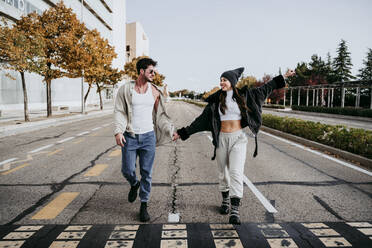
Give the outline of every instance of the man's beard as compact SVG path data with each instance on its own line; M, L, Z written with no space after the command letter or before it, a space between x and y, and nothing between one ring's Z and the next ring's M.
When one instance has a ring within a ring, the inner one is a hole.
M151 78L145 76L145 78L147 81L148 82L153 82L153 79L149 79Z

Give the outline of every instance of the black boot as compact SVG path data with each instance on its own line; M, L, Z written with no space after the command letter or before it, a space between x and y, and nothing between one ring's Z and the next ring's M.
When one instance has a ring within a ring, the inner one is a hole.
M150 217L147 211L147 202L141 202L140 213L140 221L142 222L146 222L150 220Z
M225 215L229 213L229 206L230 208L229 199L229 191L225 192L221 192L222 194L222 199L223 197L222 203L220 209L220 214L221 214Z
M137 192L140 186L140 182L138 180L135 185L134 183L133 187L132 185L131 188L128 194L128 201L132 203L133 202L136 200L137 196Z
M229 222L231 224L235 224L239 225L241 224L240 219L239 211L240 199L238 198L231 198L231 206Z

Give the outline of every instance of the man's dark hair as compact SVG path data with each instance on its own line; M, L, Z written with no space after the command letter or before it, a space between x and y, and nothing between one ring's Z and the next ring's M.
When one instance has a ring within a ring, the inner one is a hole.
M157 64L158 63L150 58L141 58L141 59L137 61L136 65L137 73L140 74L140 69L144 69L145 70L151 65L155 67Z

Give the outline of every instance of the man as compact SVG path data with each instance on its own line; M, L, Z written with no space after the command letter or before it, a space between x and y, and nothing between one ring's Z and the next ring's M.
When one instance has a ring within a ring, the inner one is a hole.
M145 222L151 220L147 210L147 203L149 200L151 188L153 163L155 156L155 146L164 143L172 141L172 136L174 128L166 111L164 105L162 93L156 86L151 83L154 79L157 62L149 58L142 58L136 64L138 80L125 83L118 91L115 103L114 114L115 137L117 145L120 145L122 150L122 173L131 186L128 196L128 201L132 202L136 201L138 188L141 202L140 211L140 221ZM136 165L137 155L139 158L139 162L141 178L139 182L136 175Z

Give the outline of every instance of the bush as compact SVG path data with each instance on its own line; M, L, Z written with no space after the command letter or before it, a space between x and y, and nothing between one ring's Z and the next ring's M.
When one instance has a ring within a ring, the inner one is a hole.
M372 159L372 131L362 129L348 128L346 126L338 125L335 126L296 119L295 118L281 117L268 114L262 114L263 125L268 127L288 133L307 139L330 146Z
M281 109L285 109L285 106L276 104L264 104L263 107L268 108Z
M300 106L292 105L292 110L306 111L311 112L330 113L334 114L347 115L356 116L367 117L371 117L372 119L372 109L349 108L344 108L338 107L330 108L315 106Z

